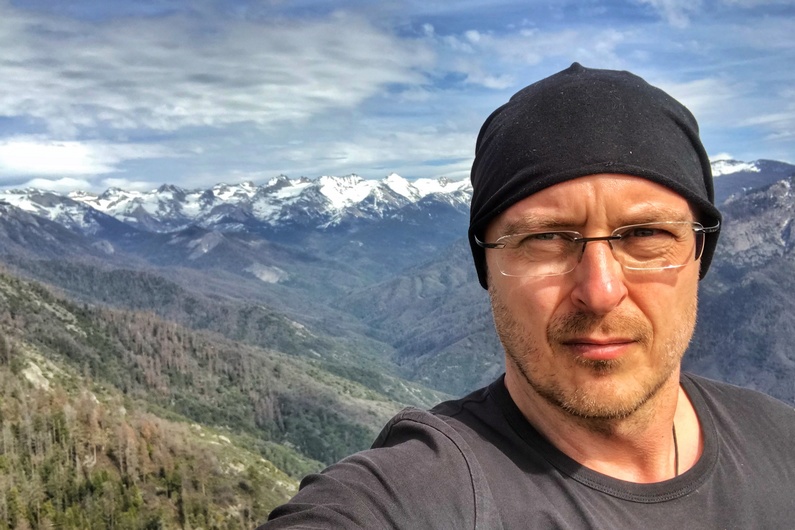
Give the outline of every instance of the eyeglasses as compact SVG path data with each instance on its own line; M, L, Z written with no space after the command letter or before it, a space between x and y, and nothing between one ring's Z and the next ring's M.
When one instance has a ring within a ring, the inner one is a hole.
M587 237L576 231L550 231L505 235L490 243L484 242L475 236L476 243L483 248L501 250L494 258L502 275L513 277L541 277L565 274L572 271L581 260L587 243L594 241L606 241L610 247L614 258L625 270L654 271L680 268L700 258L703 251L706 234L718 232L720 225L705 227L698 223L686 221L671 221L630 225L617 228L609 236Z

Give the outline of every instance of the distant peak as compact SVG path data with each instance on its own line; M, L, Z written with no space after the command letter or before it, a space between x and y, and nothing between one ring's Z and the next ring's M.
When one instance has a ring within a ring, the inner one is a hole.
M103 193L98 196L99 199L106 200L116 198L120 196L127 195L131 193L119 187L108 187Z
M262 189L262 193L267 193L282 189L289 188L295 185L294 181L285 175L279 175L278 177L270 179L267 183Z
M711 162L713 177L718 177L724 175L736 173L744 171L758 173L760 170L756 162L749 163L731 159L720 159Z
M174 193L174 192L178 193L182 191L181 188L177 187L176 185L170 184L163 184L156 190L160 193L169 192Z
M352 183L357 183L362 181L365 179L354 173L344 176L338 176L326 175L322 176L317 180L322 184L326 184L331 182Z
M417 189L406 179L395 173L390 173L383 181L387 188L391 189L394 192L410 200L415 200L420 197Z

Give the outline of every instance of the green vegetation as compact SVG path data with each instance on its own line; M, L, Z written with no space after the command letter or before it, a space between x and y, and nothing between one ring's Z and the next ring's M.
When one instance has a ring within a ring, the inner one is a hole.
M385 421L402 406L385 393L401 395L414 402L433 399L439 395L408 384L386 373L368 381L369 370L322 359L312 360L238 342L208 331L197 331L163 319L153 313L102 308L63 299L41 285L0 272L0 418L2 425L0 452L0 528L250 528L263 521L271 508L287 500L295 490L297 479L351 453L368 447Z
M91 383L34 353L30 345L0 335L4 357L0 372L0 418L3 424L0 445L0 529L39 528L211 528L248 529L263 521L272 507L290 498L297 484L272 463L242 447L234 438L195 424L165 420L142 410L116 391L90 391Z
M154 314L94 308L58 299L43 287L0 275L0 298L4 303L0 310L0 323L17 330L25 340L50 357L64 360L98 381L106 382L128 396L174 412L199 423L222 426L277 442L288 441L300 452L313 459L328 463L369 445L380 427L401 406L383 395L324 370L321 364L235 342L215 334L191 330L161 319Z
M40 260L17 264L29 274L54 285L76 297L112 307L144 313L193 330L207 331L244 344L308 360L326 371L356 382L393 401L427 408L445 398L444 394L400 379L397 367L388 360L392 350L384 353L385 344L366 337L360 323L345 321L342 312L328 313L314 300L303 300L291 289L285 296L301 309L293 309L294 319L274 310L257 298L262 293L258 284L248 290L239 276L225 278L222 272L210 277L188 270L180 271L181 284L159 275L155 272L124 269L110 269L84 263ZM310 320L318 329L313 329L295 319ZM285 304L277 300L274 305L281 308Z

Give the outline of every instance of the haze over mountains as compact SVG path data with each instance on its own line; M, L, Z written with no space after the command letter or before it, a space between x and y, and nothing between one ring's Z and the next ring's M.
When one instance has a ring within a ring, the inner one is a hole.
M151 407L203 425L222 426L270 444L258 454L295 474L367 445L387 416L405 404L428 406L448 395L459 395L491 381L503 370L502 353L493 328L487 296L477 283L465 237L471 188L467 181L427 180L409 181L393 174L377 182L356 176L289 179L283 175L263 185L245 183L192 190L166 185L146 193L112 189L100 194L79 192L63 195L36 189L0 191L0 255L10 287L0 288L0 302L25 299L41 289L34 284L14 284L16 277L36 281L56 290L46 305L60 308L51 315L77 314L73 319L49 319L38 336L11 313L0 331L15 344L26 344L37 354L24 354L22 364L49 362L83 374ZM777 161L714 162L716 194L725 218L717 255L700 291L701 308L696 335L684 363L690 370L767 392L795 404L795 228L794 166ZM149 336L165 328L171 345L163 354ZM30 302L23 313L25 322L40 320ZM48 342L42 335L61 337Z

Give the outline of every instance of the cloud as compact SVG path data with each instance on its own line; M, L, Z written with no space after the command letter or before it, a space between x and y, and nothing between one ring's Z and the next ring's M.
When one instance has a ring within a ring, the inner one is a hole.
M748 119L743 122L744 125L773 125L785 123L790 124L795 123L795 109L780 112L769 114L761 114Z
M734 44L741 43L753 49L769 51L790 52L795 51L795 17L766 17L749 21L743 21L721 29L729 33Z
M128 160L177 156L163 147L148 145L120 144L112 144L101 142L55 141L36 137L21 136L10 138L0 139L0 179L19 176L66 177L99 175L118 171L118 164Z
M519 88L578 62L589 67L631 70L681 99L697 115L705 139L718 150L750 159L791 152L793 124L790 114L792 72L786 66L795 56L795 19L779 0L609 0L605 2L570 2L501 0L487 5L477 1L376 3L360 0L282 2L271 0L118 3L81 0L66 2L0 2L0 182L17 183L33 178L89 180L95 185L149 189L164 182L187 186L261 174L267 179L283 172L291 176L356 173L375 179L395 170L407 177L467 174L477 130L487 115Z
M399 168L402 175L406 178L444 176L452 178L463 178L467 176L472 162L476 130L464 132L431 126L412 131L395 131L378 134L358 134L350 138L285 146L273 155L279 158L270 160L276 173L283 173L292 177L328 174L336 175L356 173L367 178L381 178Z
M731 6L738 6L744 8L752 8L764 6L787 5L791 5L793 0L722 0L722 3Z
M746 126L759 127L765 131L765 140L780 142L795 139L795 89L787 89L780 95L780 99L788 102L788 104L768 111L763 111L749 117L742 121L741 125ZM788 157L792 157L791 153Z
M68 177L54 179L36 178L31 180L24 184L21 188L33 188L62 193L67 193L75 189L86 190L91 188L90 182L84 179L79 179Z
M690 16L699 12L703 4L702 0L636 0L637 2L651 6L655 10L671 25L678 28L683 28L688 26L690 21Z
M0 116L22 116L39 120L63 137L93 128L132 129L141 127L160 131L248 122L263 126L283 121L307 120L328 109L349 108L396 85L414 85L424 83L422 70L430 67L434 60L433 52L417 40L400 39L357 15L338 13L323 19L250 21L222 16L198 20L185 13L159 18L122 18L96 23L30 13L0 3L0 43L4 50L0 63Z
M25 140L6 140L0 146L0 174L17 176L22 175L80 175L104 173L112 171L112 167L94 153L88 146L75 142L53 142L41 143Z
M106 178L101 180L99 186L87 186L80 188L70 188L73 189L79 189L86 190L94 188L101 188L105 189L110 188L117 188L130 191L150 191L155 187L152 182L120 178ZM216 180L210 183L215 184Z
M735 83L716 77L705 77L690 81L682 82L665 81L658 83L653 83L684 104L696 117L700 123L709 121L715 125L722 123L727 124L736 117L726 112L726 108L737 108L736 104L741 98L743 89Z
M442 36L434 31L426 31L429 37L435 39L440 50L440 61L449 71L464 75L467 83L500 90L516 86L517 80L527 81L527 66L536 66L548 61L564 58L604 68L621 67L624 63L617 49L629 39L635 30L620 31L615 29L605 29L594 31L586 31L578 29L567 29L547 31L524 28L508 33L498 33L469 30L459 34Z

